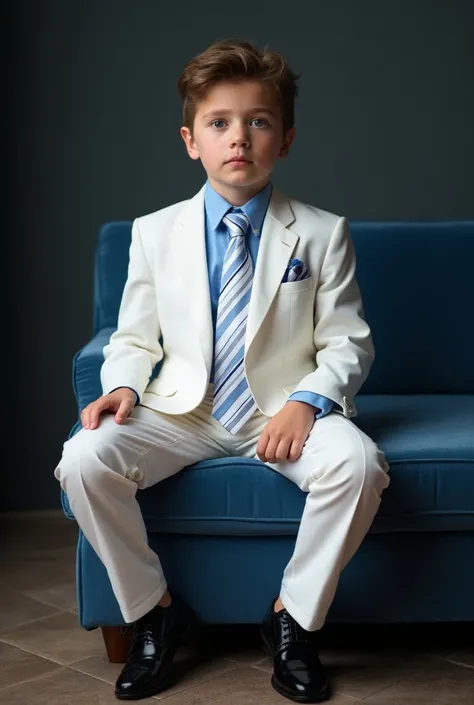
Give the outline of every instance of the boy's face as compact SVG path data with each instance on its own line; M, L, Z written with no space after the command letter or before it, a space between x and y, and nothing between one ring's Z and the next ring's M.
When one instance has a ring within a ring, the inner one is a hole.
M188 127L182 127L180 131L190 157L201 160L212 187L234 206L242 205L268 184L276 159L286 156L296 133L293 127L284 137L281 111L278 100L264 84L258 81L245 80L236 83L223 81L211 88L203 101L198 104L192 134ZM246 161L230 161L238 157Z

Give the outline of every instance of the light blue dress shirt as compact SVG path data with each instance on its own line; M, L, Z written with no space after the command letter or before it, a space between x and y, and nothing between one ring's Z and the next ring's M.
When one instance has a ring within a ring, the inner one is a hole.
M230 235L222 219L232 206L210 186L208 180L205 189L205 204L206 222L205 232L207 261L214 337L212 342L215 349L215 333L218 302L224 257L230 240ZM247 247L255 269L260 240L260 235L272 191L271 181L268 185L240 208L249 219L250 227L247 232L246 239ZM291 394L288 400L302 401L317 407L316 419L325 415L331 411L334 406L334 402L326 397L309 391L302 391ZM213 359L210 381L214 380L214 361Z
M224 257L230 239L230 235L222 219L232 206L210 186L207 180L205 188L205 238L213 327L213 351L215 347L215 334L218 302ZM271 181L268 185L240 208L249 219L250 227L246 236L247 247L255 269L260 240L260 235L272 191ZM325 415L333 409L335 402L324 396L308 391L299 391L290 395L289 400L306 402L317 408L316 419ZM213 358L210 380L212 383L214 378L214 360ZM137 393L134 389L137 398L136 405L141 403Z

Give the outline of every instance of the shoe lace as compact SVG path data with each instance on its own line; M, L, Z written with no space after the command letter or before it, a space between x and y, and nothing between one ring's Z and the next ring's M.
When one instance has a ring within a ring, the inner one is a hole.
M132 649L138 641L146 640L155 643L155 645L161 648L164 644L164 638L156 622L145 619L145 620L140 619L135 622L134 626L132 642Z
M282 616L280 623L281 625L281 634L282 640L285 644L298 642L310 645L311 643L311 634L305 630L287 613Z

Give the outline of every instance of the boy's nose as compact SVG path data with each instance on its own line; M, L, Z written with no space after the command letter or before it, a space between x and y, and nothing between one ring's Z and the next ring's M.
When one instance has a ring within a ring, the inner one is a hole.
M242 128L236 128L231 136L231 140L230 142L231 146L249 146L250 142L249 136L246 130Z
M248 147L251 145L250 144L249 140L245 139L236 139L231 142L231 146L236 147Z
M242 139L235 139L231 141L230 145L230 149L249 149L250 147L250 141L247 139Z

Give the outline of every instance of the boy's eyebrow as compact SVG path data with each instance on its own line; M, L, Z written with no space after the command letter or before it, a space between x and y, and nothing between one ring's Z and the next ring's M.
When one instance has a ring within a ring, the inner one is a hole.
M228 109L223 109L221 110L214 110L207 113L202 116L203 120L204 119L218 115L222 115L231 113L232 111ZM270 109L266 107L262 106L260 107L255 107L248 111L249 113L264 112L276 117L275 113Z

